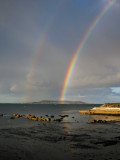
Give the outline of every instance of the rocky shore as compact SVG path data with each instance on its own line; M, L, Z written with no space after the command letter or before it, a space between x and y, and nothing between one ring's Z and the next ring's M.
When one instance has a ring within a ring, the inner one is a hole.
M106 103L104 104L99 107L95 107L89 110L82 110L78 111L82 114L95 115L107 115L116 116L120 116L120 104Z
M42 116L38 116L38 117L34 115L29 114L26 116L25 114L21 114L15 113L11 115L10 119L21 118L21 117L24 118L35 121L39 121L52 122L59 122L64 121L62 120L66 117L69 117L69 115L57 115L60 117L56 119L55 120L54 115L48 116L50 115L45 115L44 117ZM5 114L0 114L0 117L3 117L4 115ZM73 116L72 118L74 118Z
M92 108L101 105L89 105L73 106L62 105L58 107L52 105L44 106L40 106L30 105L23 107L19 105L4 107L6 106L1 107L0 112L0 160L6 160L10 159L15 160L55 160L67 160L65 159L74 160L120 160L120 126L120 116L94 115L85 115L79 114L78 110L84 110L84 108L88 108L89 111ZM115 121L111 121L112 117ZM118 121L115 120L118 119Z

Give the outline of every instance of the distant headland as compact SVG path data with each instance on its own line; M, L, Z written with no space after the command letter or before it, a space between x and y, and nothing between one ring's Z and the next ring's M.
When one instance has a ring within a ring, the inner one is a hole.
M94 104L96 103L91 103L80 101L74 101L68 100L64 101L54 100L41 100L41 101L27 102L23 102L19 103L21 102L15 103L17 102L12 102L8 103L10 102L4 103L0 103L1 104Z
M31 102L34 104L60 104L60 101L56 100L41 100L43 101L35 102ZM87 104L87 103L80 101L62 101L62 104Z

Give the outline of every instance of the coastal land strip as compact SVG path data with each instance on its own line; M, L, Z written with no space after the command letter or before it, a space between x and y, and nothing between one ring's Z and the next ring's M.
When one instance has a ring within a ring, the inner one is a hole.
M104 104L99 107L95 107L89 110L82 110L78 111L82 114L95 115L107 115L116 116L120 116L120 104L116 103L117 104L110 103L106 103Z

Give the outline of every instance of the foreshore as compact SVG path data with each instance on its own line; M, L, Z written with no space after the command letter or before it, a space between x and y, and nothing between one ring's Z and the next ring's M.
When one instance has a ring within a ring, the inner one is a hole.
M62 106L50 105L45 106L43 105L31 105L26 106L22 105L1 105L0 114L1 112L0 119L0 159L5 160L11 159L14 160L30 160L28 159L37 160L67 160L65 159L74 160L118 160L120 156L119 149L120 151L120 135L119 137L120 129L120 120L117 121L117 116L119 120L120 116L93 115L87 115L79 114L78 110L84 110L85 106L89 110L94 107L101 106L99 105L91 105L81 105L77 106L71 105L60 105ZM100 120L105 120L110 122L104 123L97 123ZM91 119L95 119L96 123L90 123ZM112 118L116 120L112 122L111 121Z

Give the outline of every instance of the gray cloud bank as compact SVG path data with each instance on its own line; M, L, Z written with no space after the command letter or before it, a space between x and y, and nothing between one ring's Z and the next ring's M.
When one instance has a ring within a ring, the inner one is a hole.
M50 1L24 1L22 0L17 2L13 0L9 1L0 1L0 80L0 102L13 102L36 101L47 99L59 99L62 87L67 70L73 54L85 33L95 18L107 2L97 0L90 4L89 1L71 1L67 2L63 1L60 3L54 0L50 4ZM77 60L67 91L65 99L72 100L81 100L89 102L103 103L109 101L119 101L119 93L113 92L112 87L120 87L120 62L119 64L120 56L120 31L119 33L120 24L119 20L120 14L120 6L118 2L102 19L93 31ZM37 59L35 61L35 56L38 51Z

